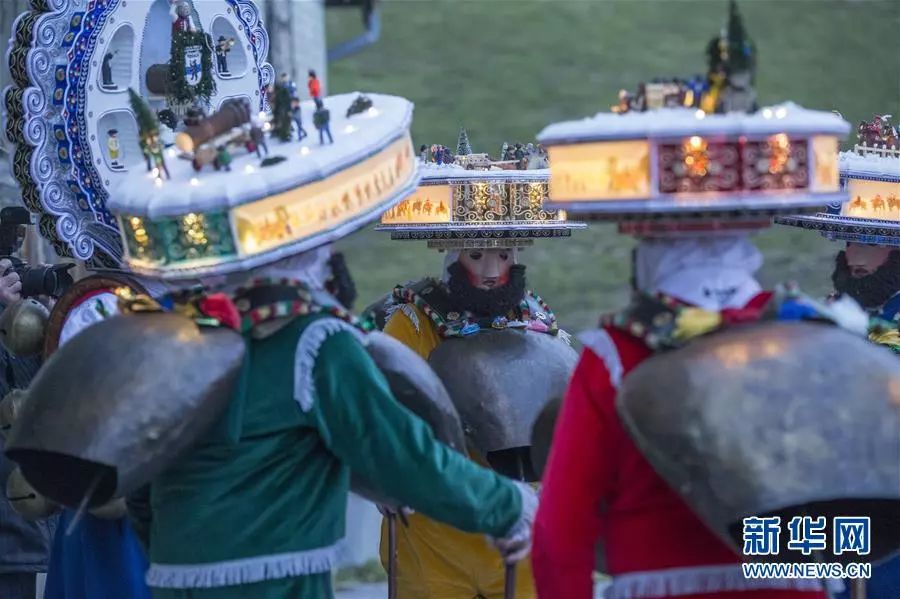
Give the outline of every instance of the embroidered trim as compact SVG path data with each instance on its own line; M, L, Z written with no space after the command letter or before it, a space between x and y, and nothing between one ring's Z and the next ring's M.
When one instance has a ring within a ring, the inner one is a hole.
M719 593L720 592L768 589L807 591L818 591L824 588L819 580L797 579L745 579L740 563L723 565L690 567L651 571L635 572L615 576L604 594L604 599L636 599Z
M410 286L399 285L394 288L393 296L395 301L403 306L413 305L423 312L435 325L439 336L444 338L465 336L461 333L465 327L472 323L478 324L479 320L469 311L463 312L460 317L452 321L448 321L445 315L432 307L425 299ZM556 316L544 300L528 289L518 307L518 314L512 309L507 315L508 319L530 322L538 320L547 326L546 334L556 335L559 331ZM532 311L531 302L534 302L545 316L545 320L532 318ZM419 331L418 319L416 316L414 324ZM405 314L413 320L412 316L404 309ZM435 285L442 284L435 281Z
M410 304L403 304L399 306L400 311L408 318L414 327L417 333L421 332L420 331L420 323L417 312L414 307Z
M609 373L611 383L615 389L619 387L623 376L624 370L618 350L610 336L604 329L593 329L581 333L578 337L582 344L587 347L597 355L604 363Z
M322 344L333 334L341 332L349 332L360 341L364 336L360 330L344 321L333 318L324 318L314 322L307 326L300 336L295 354L294 379L294 398L299 404L303 412L309 411L313 406L315 395L315 383L313 373L315 362Z
M236 298L255 287L276 286L293 287L297 292L297 299L288 301L279 301L256 307L250 310L241 312L242 321L241 328L245 332L257 325L272 319L318 313L327 313L359 329L366 329L365 325L340 305L322 306L316 303L312 298L306 285L299 281L286 278L259 278L252 281L249 285L240 288L231 296Z
M332 545L320 548L295 552L261 556L251 558L199 564L183 565L151 563L146 575L146 582L150 587L179 589L224 587L327 572L338 566L344 552L343 540Z

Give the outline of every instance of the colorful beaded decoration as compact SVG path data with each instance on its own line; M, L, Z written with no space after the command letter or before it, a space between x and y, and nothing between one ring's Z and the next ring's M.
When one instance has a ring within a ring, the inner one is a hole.
M449 323L446 317L432 307L423 297L408 286L398 285L393 292L393 297L398 303L414 305L430 319L436 327L438 335L443 338L467 336L473 333L473 324L478 325L483 329L491 329L495 318L479 319L469 311L462 312L458 318ZM533 320L529 299L539 306L546 319L541 319L548 328L547 334L557 335L558 327L556 317L545 301L531 291L526 291L525 296L517 308L509 311L506 316L507 321L514 321L518 320L528 322ZM435 285L442 284L436 281Z

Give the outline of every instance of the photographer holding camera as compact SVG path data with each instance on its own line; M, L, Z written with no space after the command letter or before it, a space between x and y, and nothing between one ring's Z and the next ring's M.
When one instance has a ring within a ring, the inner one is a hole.
M27 521L14 510L5 492L0 495L0 597L7 599L33 599L37 592L39 574L47 571L48 558L56 522L55 517L37 521ZM31 224L30 213L23 207L10 207L0 210L0 314L15 305L24 297L33 297L47 305L73 282L68 272L72 264L32 267L15 256L22 246L27 225ZM0 346L0 398L5 397L12 389L26 389L41 365L40 355L23 357L14 355L6 347ZM2 439L0 439L0 489L5 490L7 479L16 466L2 454Z

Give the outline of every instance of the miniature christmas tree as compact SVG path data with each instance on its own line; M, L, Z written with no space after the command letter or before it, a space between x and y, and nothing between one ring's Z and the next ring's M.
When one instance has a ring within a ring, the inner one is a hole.
M456 155L467 155L472 154L472 150L470 144L465 128L461 128L459 134Z
M139 95L131 88L128 89L130 105L137 122L141 139L151 134L157 134L159 130L158 121L149 107Z
M149 107L139 95L135 93L133 89L129 87L129 101L138 125L139 130L140 146L146 160L148 171L152 171L155 166L160 174L165 174L167 178L171 178L163 156L162 147L159 135L159 124L156 117Z
M274 91L272 101L272 127L273 135L283 142L287 142L291 140L292 136L291 129L293 121L292 118L292 99L290 87L286 85L276 85Z
M727 30L727 40L728 46L726 64L729 73L746 71L755 72L755 49L744 28L743 22L735 0L731 0L729 10L729 16Z

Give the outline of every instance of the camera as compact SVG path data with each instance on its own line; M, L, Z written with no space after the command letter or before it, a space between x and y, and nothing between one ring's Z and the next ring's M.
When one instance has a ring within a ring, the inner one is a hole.
M0 210L0 260L7 259L12 263L12 267L0 275L4 276L13 271L18 273L22 284L21 297L48 296L58 298L75 282L69 270L76 266L72 263L32 266L13 255L20 250L26 234L26 226L32 224L31 215L25 207L7 207Z

